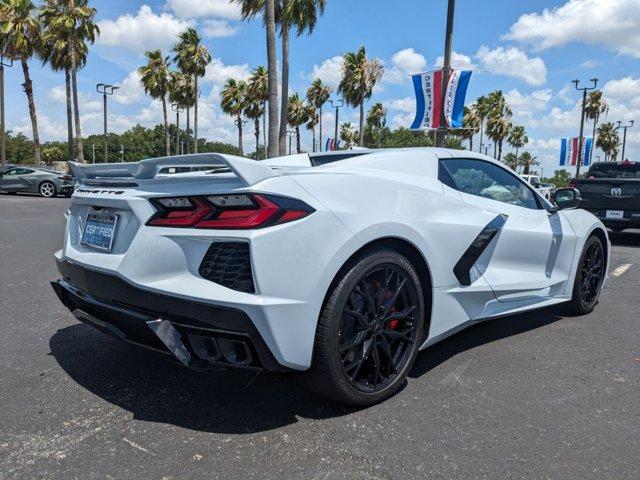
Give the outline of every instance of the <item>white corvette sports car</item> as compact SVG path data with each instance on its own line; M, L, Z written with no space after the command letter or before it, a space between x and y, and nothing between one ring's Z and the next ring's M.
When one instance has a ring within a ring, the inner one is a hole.
M562 303L578 314L592 311L606 279L610 245L604 225L592 214L576 208L580 195L573 189L558 190L555 207L511 171L488 157L466 151L428 148L297 155L260 162L216 153L145 160L136 164L72 166L79 183L71 200L63 249L54 255L62 278L52 284L59 298L80 320L121 339L171 355L189 367L227 366L292 372L314 390L339 402L365 406L382 400L398 390L419 351L474 322ZM209 171L175 175L157 174L162 168L177 166L213 166Z

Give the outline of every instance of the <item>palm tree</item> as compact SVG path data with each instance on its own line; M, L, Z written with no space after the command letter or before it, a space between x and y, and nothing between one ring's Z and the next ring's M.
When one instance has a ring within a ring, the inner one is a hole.
M170 154L170 138L167 105L167 97L169 89L169 57L163 57L161 50L145 51L145 55L148 61L146 65L142 66L138 70L141 76L141 83L146 93L155 99L160 99L162 103L163 111L165 142L165 152L168 157Z
M355 145L359 138L359 133L356 131L354 129L350 122L346 122L340 125L340 139L345 142L345 149L349 149Z
M322 107L328 100L331 93L331 89L323 83L321 79L317 78L312 83L307 92L307 98L313 107L318 110L319 126L319 137L320 151L322 151L323 139L322 112Z
M342 95L347 104L353 107L359 107L359 145L362 146L364 135L364 102L371 97L375 86L381 78L384 70L382 63L378 59L368 60L364 45L355 52L349 52L343 55L342 79L339 85L338 90Z
M254 121L254 131L256 144L255 159L258 160L259 158L260 130L260 119L264 117L264 102L259 99L252 96L248 83L247 90L247 94L246 105L244 109L244 115L248 118Z
M518 157L512 152L508 152L504 157L503 162L510 168L514 171L516 171L518 166L519 166Z
M314 105L308 105L307 108L308 122L307 120L306 128L312 132L313 152L316 152L316 140L315 129L319 122L319 114Z
M187 108L187 106L192 99L191 86L191 77L180 72L173 71L169 73L168 90L168 95L170 103L176 107L176 141L175 147L176 155L180 155L180 127L179 114L183 109Z
M613 123L611 121L600 125L597 129L597 139L596 146L600 148L605 154L605 161L611 159L615 160L617 156L618 150L620 143L620 138Z
M541 164L537 161L537 157L533 157L529 152L523 152L518 160L518 165L523 166L523 174L530 174L530 167L535 166Z
M511 124L508 119L512 116L512 112L501 90L497 90L490 93L487 97L489 116L487 124L487 134L494 142L494 158L496 155L496 147L497 149L497 160L501 161L503 142L508 135L511 128Z
M247 105L247 85L245 81L232 79L228 79L222 91L221 98L221 107L224 112L231 116L236 117L235 123L238 129L238 141L239 155L243 156L243 145L242 141L243 125L242 114Z
M529 141L526 131L524 126L514 126L509 133L507 141L515 150L516 159L517 158L519 149L525 146Z
M281 152L286 150L286 132L288 112L289 64L289 33L292 28L296 29L296 34L299 36L306 32L312 33L317 23L318 17L324 13L326 0L231 0L241 5L243 19L249 19L265 12L265 24L267 28L267 47L269 60L268 64L271 69L273 59L274 69L276 64L275 41L275 24L279 26L281 39L282 57L282 96L280 114L280 124L278 138L278 150ZM270 109L270 128L273 120ZM271 33L273 27L273 39L270 39ZM273 97L277 102L277 92ZM274 84L278 79L274 77Z
M296 137L296 144L297 154L301 153L301 147L300 126L307 122L309 119L309 110L297 93L296 93L290 97L288 103L288 114L287 121L289 125L295 129Z
M476 113L480 119L480 131L479 152L482 152L483 136L485 125L485 120L489 115L491 108L488 98L485 96L479 96L476 101L472 108Z
M252 72L249 78L247 86L247 93L250 101L261 102L263 131L265 154L267 147L267 141L266 136L267 132L266 125L266 115L267 111L266 107L266 103L269 99L268 76L268 70L263 66L257 66ZM256 145L256 152L258 152L258 145Z
M473 140L474 136L481 128L481 119L480 117L474 108L469 108L465 106L463 116L463 128L460 135L463 139L469 140L469 150L472 151L473 149Z
M78 158L79 162L84 163L84 156L78 97L77 78L77 72L83 65L82 56L88 52L87 42L93 44L100 32L94 20L97 10L88 6L88 0L53 0L49 2L49 7L43 11L48 28L53 38L57 37L68 43L68 49L70 60L70 66L75 128Z
M182 72L193 76L194 92L194 152L198 153L198 98L199 94L198 85L198 78L204 76L206 68L211 62L212 58L210 52L207 47L201 44L202 39L194 28L190 27L180 34L178 43L175 45L173 50L176 54L174 60ZM187 123L189 117L187 112Z
M604 101L602 91L600 90L596 90L589 93L587 99L587 103L585 107L585 113L587 118L593 120L593 138L595 143L597 125L600 115L603 113L607 114L609 109L608 104Z
M195 106L197 99L194 78L189 74L184 73L184 78L183 95L184 107L186 111L186 130L185 135L186 153L191 154L191 140L190 117L190 109Z
M36 164L41 164L41 156L36 109L33 93L33 85L30 75L28 61L34 55L41 42L39 21L36 17L36 6L29 0L0 0L0 56L13 60L20 61L22 67L24 79L23 88L27 97L32 128L34 147L34 155Z
M378 102L372 106L367 114L366 120L367 124L371 129L372 134L377 132L378 140L378 148L380 148L381 140L382 130L386 125L386 118L387 112L382 103Z

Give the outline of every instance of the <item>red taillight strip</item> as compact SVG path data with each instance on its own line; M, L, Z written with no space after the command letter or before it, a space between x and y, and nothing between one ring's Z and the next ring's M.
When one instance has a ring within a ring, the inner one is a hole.
M149 221L148 225L158 226L181 227L189 227L196 224L209 215L212 211L212 206L201 199L196 197L189 198L195 204L195 209L191 210L177 209L173 210L169 209L160 210L159 215Z
M217 228L234 229L245 229L256 228L268 222L280 209L277 205L261 195L253 195L253 199L258 203L258 209L233 209L220 211L216 218L200 221L195 228L206 228L213 229Z

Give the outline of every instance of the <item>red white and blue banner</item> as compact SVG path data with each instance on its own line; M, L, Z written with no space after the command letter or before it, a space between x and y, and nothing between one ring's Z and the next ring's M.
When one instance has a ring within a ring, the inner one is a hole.
M412 75L416 99L416 116L410 128L414 130L436 130L440 128L440 115L442 106L443 70L435 71ZM451 70L449 81L446 90L444 110L446 120L448 128L462 128L463 112L466 93L472 71Z
M326 142L325 149L325 151L335 151L339 149L340 147L340 141L336 141L336 140L332 138L328 138Z
M578 161L580 140L579 136L573 138L565 138L561 139L560 166L576 166ZM581 157L581 165L588 166L590 162L593 144L593 137L583 137Z

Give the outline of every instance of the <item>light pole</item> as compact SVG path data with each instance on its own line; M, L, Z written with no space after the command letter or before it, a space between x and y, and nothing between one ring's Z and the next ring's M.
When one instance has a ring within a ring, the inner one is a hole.
M288 155L291 155L292 153L292 139L295 134L295 131L289 130L287 130L286 133L288 137Z
M107 117L107 95L113 95L115 90L119 89L119 87L113 85L100 83L96 85L96 91L103 95L103 106L104 128L104 162L108 164L108 140Z
M455 13L455 0L448 0L447 18L445 38L445 47L443 68L441 93L442 97L441 105L439 114L440 116L440 126L436 133L436 147L443 147L445 142L447 127L445 111L447 86L449 82L449 78L451 71L451 59L453 32L453 25Z
M331 103L332 108L335 108L335 127L334 140L337 150L338 140L338 136L339 114L339 109L343 107L345 102L341 99L337 99L335 100L330 100L330 105Z
M627 134L627 130L628 128L632 128L635 122L634 120L630 120L628 124L624 125L622 125L622 121L617 121L618 125L616 129L623 128L623 138L622 155L621 160L623 161L625 160L626 138Z
M488 155L488 149L490 148L491 144L489 144L481 143L480 145L481 153L483 148L484 148L484 153L487 157Z
M180 155L180 132L179 119L179 115L182 110L181 106L179 104L175 103L171 105L172 111L175 111L176 113L176 155Z
M4 67L11 67L13 64L13 60L8 60L4 57L0 55L0 161L2 168L0 172L4 172L6 165L6 149L5 116L4 85Z
M593 78L589 80L594 84L590 87L579 87L580 80L573 80L572 82L574 85L576 90L583 92L582 104L581 113L581 119L579 140L577 160L576 165L576 178L579 178L580 171L580 167L583 160L582 155L583 147L584 129L585 115L585 111L587 96L587 91L595 90L597 86L598 80L597 78Z

